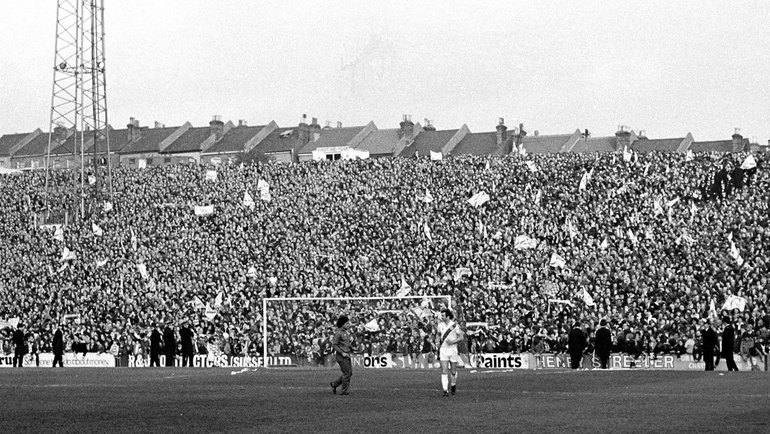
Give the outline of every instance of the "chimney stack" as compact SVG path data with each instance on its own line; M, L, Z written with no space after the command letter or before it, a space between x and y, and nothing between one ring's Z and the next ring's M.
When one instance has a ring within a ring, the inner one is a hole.
M133 142L138 140L141 136L141 130L139 126L139 120L135 119L136 118L131 117L128 125L127 126L127 137L129 142Z
M316 130L320 129L320 126L316 117L313 117L310 126L311 129Z
M504 123L504 118L500 117L498 124L496 127L496 142L498 148L502 148L505 144L507 140L507 128ZM510 152L506 152L506 154L508 153Z
M310 128L306 122L307 118L307 114L303 114L300 122L298 126L298 138L300 143L299 146L301 147L307 144L310 140ZM315 118L312 119L315 120Z
M342 123L341 121L337 121L337 127L338 129L342 128Z
M219 141L223 137L224 133L224 124L221 120L221 115L214 115L212 121L209 122L210 128L210 134L215 136L215 141Z
M631 138L631 132L629 127L625 125L619 125L618 130L615 134L617 138L617 149L621 150L627 147L630 149L632 143Z
M743 137L742 137L740 128L735 128L734 134L732 136L732 152L741 152L744 150L743 147Z
M409 140L413 139L414 129L414 124L411 120L411 115L403 114L403 119L400 123L399 138L405 137Z
M425 125L423 128L424 131L436 131L436 128L432 125L432 121L426 118L424 119Z
M154 121L154 128L165 128L165 124L161 123L157 121Z
M238 124L239 127L243 127L247 126L247 121L244 119L239 119Z

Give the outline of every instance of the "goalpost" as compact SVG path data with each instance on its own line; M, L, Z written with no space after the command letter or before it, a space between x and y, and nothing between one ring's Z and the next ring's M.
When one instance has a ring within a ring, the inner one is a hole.
M267 297L263 299L262 314L263 364L267 368L268 354L268 339L267 328L268 304L271 302L289 302L293 301L304 302L309 302L318 301L322 302L329 301L382 301L393 300L391 301L416 299L421 300L444 300L448 308L452 308L452 295L406 295L404 296L382 296L378 297L374 296L364 297Z

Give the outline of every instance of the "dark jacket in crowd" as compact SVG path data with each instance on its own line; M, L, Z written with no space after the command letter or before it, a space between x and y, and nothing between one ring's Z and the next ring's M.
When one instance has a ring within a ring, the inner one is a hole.
M181 328L179 332L180 336L182 351L182 355L192 355L194 352L194 347L193 338L194 334L189 326L186 325Z
M581 354L585 349L587 345L586 337L584 332L578 327L573 327L569 333L568 340L569 352L572 354Z
M26 354L27 352L26 344L25 335L23 330L17 328L13 333L12 340L15 347L16 354Z
M722 333L722 357L730 357L734 354L735 340L735 331L733 325L728 323L724 329Z
M595 348L596 355L600 357L608 357L610 354L612 346L612 340L610 330L606 327L602 326L596 331Z
M52 346L52 350L54 355L63 355L64 353L65 347L62 330L57 329L54 335Z
M157 328L154 328L151 333L150 340L150 350L151 354L159 354L161 350L162 340L161 335Z

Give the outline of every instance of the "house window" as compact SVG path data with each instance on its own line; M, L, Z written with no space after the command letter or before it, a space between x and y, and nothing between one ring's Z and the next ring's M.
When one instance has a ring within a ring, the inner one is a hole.
M129 158L128 160L128 164L130 165L134 165L135 163L135 159L133 158Z
M172 162L172 158L170 157L164 157L164 164L170 164Z
M147 158L146 160L146 164L148 165L152 165L153 163L153 158Z
M340 160L341 158L341 154L326 154L326 160L335 161Z

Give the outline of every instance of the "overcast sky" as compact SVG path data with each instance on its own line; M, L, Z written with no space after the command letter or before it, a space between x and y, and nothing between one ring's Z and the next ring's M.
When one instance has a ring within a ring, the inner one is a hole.
M214 113L236 123L241 118L256 126L274 120L281 126L296 126L302 114L347 126L363 125L372 119L379 128L396 128L404 113L417 122L429 118L438 129L455 129L466 123L473 132L493 131L500 116L509 127L523 123L528 131L539 130L541 134L558 134L588 128L594 136L612 135L621 123L652 138L682 137L690 131L696 140L729 139L735 128L765 144L770 137L770 1L491 1L478 5L470 1L383 1L105 0L108 117L110 124L123 128L133 116L146 126L158 121L170 126L190 121L194 126L206 126ZM49 129L56 9L55 1L31 0L4 3L0 17L0 134Z

